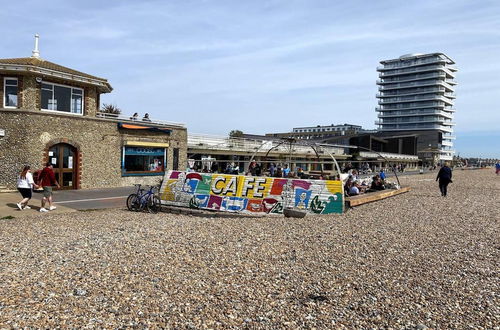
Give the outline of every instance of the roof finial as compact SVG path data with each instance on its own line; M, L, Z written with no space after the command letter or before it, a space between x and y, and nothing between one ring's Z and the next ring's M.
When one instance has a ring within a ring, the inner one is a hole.
M39 46L39 35L37 34L35 34L35 47L33 51L32 52L32 57L36 58L40 58L40 54L38 44Z

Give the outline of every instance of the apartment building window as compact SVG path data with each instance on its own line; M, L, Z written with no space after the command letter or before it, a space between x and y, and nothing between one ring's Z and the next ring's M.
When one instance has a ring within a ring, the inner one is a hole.
M18 106L18 79L16 78L4 78L4 102L3 106L6 108L10 108L10 107L14 108Z
M83 89L56 84L48 83L42 83L41 94L41 106L42 110L63 112L75 114L83 114Z

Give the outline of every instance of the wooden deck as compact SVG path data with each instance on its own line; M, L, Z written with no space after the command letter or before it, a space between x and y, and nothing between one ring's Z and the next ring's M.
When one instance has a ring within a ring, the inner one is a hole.
M394 189L382 190L383 191L372 192L360 195L345 198L346 203L348 207L353 207L358 206L363 204L380 200L393 196L408 192L412 189L409 187L403 187L398 190Z

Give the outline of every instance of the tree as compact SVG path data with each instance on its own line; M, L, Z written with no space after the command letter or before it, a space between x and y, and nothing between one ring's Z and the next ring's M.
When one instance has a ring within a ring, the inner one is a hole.
M115 105L111 104L103 104L103 106L100 110L100 112L105 113L114 114L118 115L121 114L121 109L119 108Z
M231 130L229 133L229 137L233 138L234 137L242 137L244 133L240 130Z

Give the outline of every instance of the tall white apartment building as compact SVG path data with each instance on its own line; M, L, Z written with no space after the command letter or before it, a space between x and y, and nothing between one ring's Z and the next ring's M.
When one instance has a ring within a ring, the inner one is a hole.
M395 59L381 61L382 66L377 67L380 79L376 81L380 88L377 96L379 106L375 108L378 113L378 119L375 123L378 127L378 131L382 133L398 132L419 133L419 150L427 149L437 150L440 161L451 160L454 154L453 145L454 136L453 131L454 124L453 122L455 91L456 82L454 80L457 69L452 65L456 63L444 53L433 53L429 54L408 54Z

